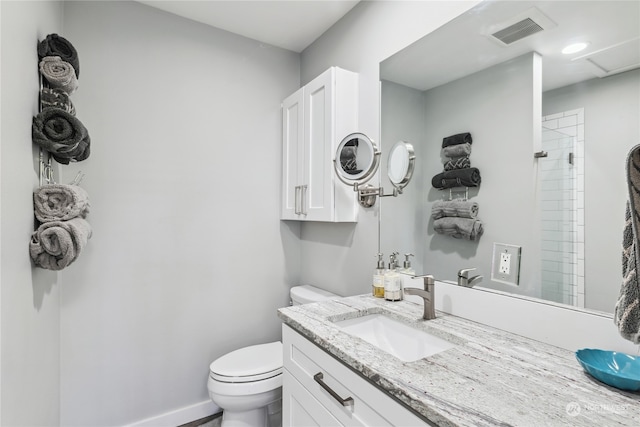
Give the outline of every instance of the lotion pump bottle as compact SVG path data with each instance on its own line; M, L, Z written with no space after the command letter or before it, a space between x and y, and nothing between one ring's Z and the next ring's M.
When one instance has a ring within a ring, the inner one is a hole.
M415 271L411 265L411 263L409 257L414 256L412 253L409 253L405 254L405 258L406 258L403 264L403 269L399 272L413 276L415 275Z
M383 253L377 253L378 259L376 270L375 269L373 276L373 297L384 298L384 283L385 269L383 257Z
M398 301L402 299L402 293L401 288L402 280L400 276L396 270L396 253L391 254L389 262L389 267L384 276L384 299L391 301Z

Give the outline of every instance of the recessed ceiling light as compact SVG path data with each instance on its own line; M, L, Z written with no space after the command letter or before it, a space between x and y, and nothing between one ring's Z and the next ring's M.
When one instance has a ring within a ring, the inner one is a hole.
M590 44L587 42L579 42L581 43L576 43L566 46L562 51L563 54L571 54L579 52L585 49Z

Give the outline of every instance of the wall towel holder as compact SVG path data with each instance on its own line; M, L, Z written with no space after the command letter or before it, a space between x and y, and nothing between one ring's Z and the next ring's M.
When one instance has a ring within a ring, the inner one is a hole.
M41 147L39 149L39 185L50 184L55 183L52 162L52 155ZM38 110L41 113L43 109L42 104L42 97L44 86L43 77L41 73L39 73L39 87Z
M450 201L454 199L454 194L460 194L464 193L464 196L462 200L466 200L465 201L469 199L469 187L450 187L452 188L448 188L448 200Z

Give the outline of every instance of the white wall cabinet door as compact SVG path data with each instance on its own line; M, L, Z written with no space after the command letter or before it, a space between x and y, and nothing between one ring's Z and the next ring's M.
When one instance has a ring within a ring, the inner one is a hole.
M304 122L303 89L299 90L284 100L282 105L283 119L283 162L281 219L301 219L302 215L302 184L304 171L303 168L305 155L304 154Z
M357 107L358 83L357 74L336 67L332 67L306 85L283 102L283 179L281 219L293 219L309 221L352 222L357 221L357 205L355 192L349 187L337 180L334 174L333 159L337 147L342 139L349 134L357 131L358 112Z

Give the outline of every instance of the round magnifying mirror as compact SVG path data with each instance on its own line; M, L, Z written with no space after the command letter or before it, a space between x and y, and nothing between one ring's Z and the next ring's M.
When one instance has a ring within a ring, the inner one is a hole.
M415 156L413 145L405 141L398 141L392 148L389 153L388 162L388 175L389 179L395 188L401 193L403 188L408 184L411 179L414 170Z
M361 133L352 133L344 138L338 146L334 162L335 171L339 179L344 183L349 185L356 184L363 184L373 177L376 172L379 165L379 157L380 153L375 143L367 136Z

